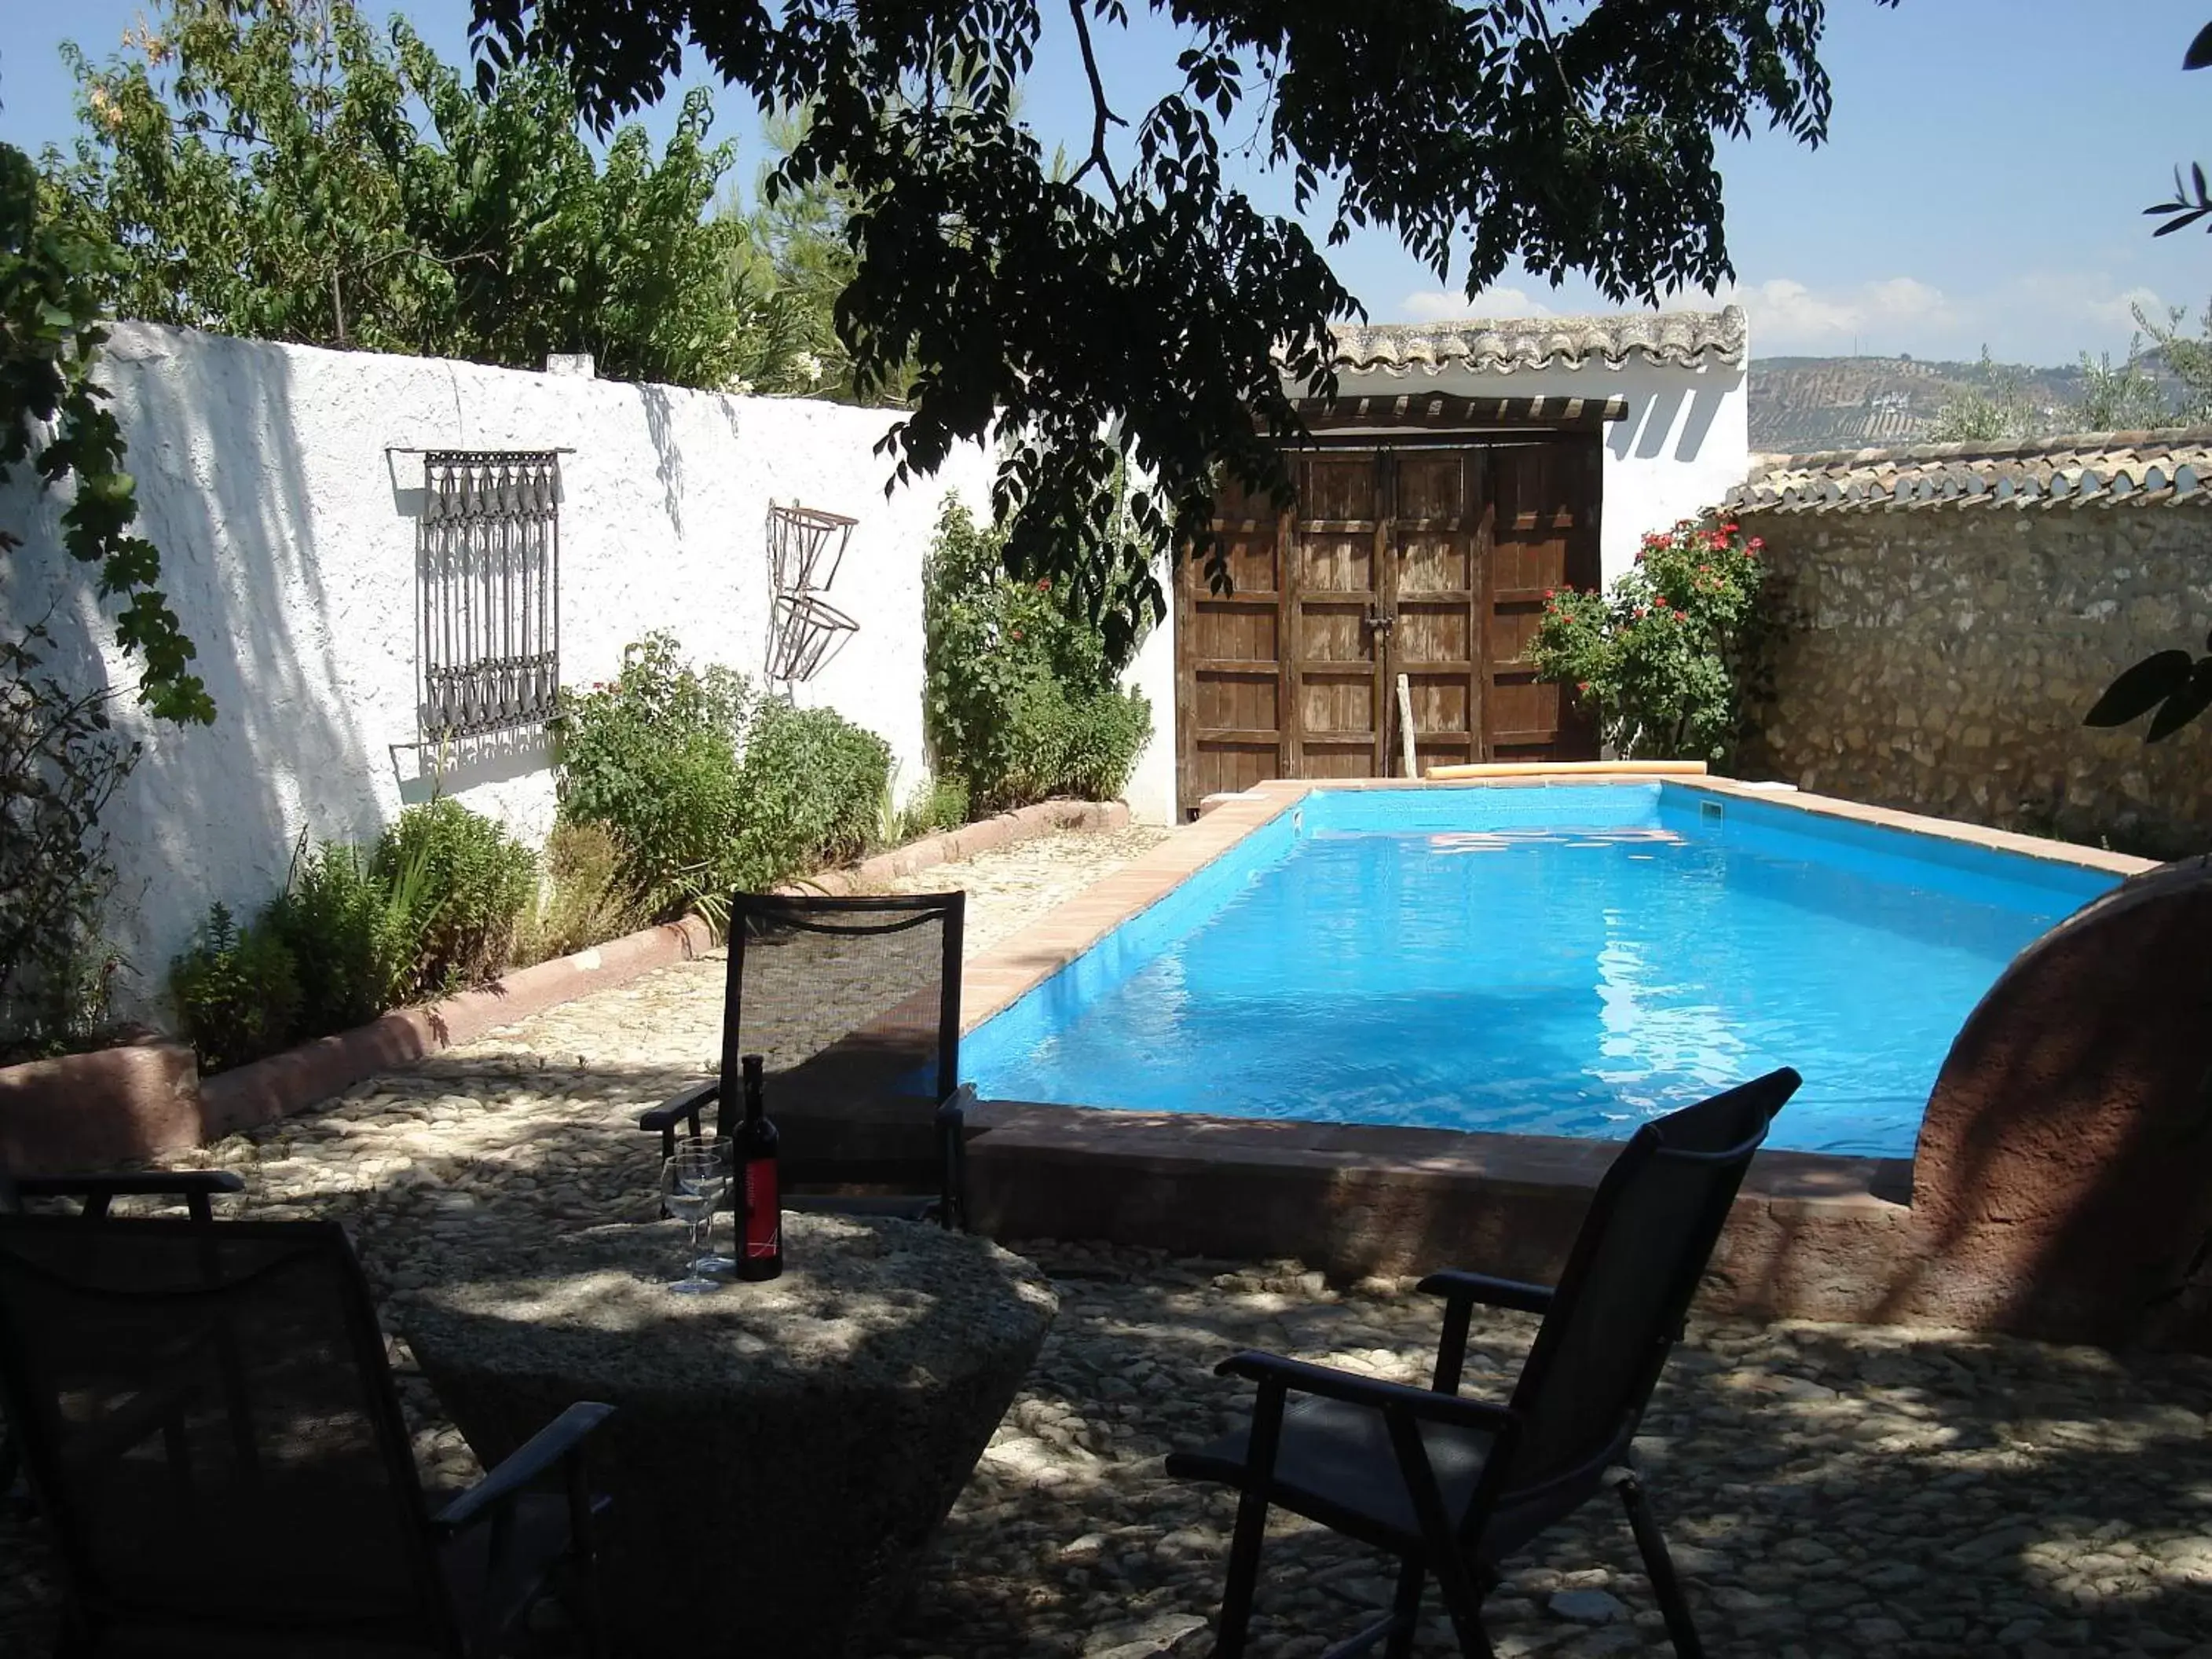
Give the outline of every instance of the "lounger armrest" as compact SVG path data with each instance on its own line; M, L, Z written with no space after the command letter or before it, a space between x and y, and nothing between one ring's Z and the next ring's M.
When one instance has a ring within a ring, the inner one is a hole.
M123 1196L159 1196L184 1197L234 1194L244 1190L245 1182L235 1173L221 1170L150 1171L113 1174L75 1174L50 1176L17 1176L15 1184L22 1196L107 1199Z
M486 1518L582 1449L584 1440L614 1413L613 1406L586 1401L573 1404L474 1485L447 1504L433 1520L433 1527L445 1532L457 1531Z
M1548 1313L1556 1294L1552 1287L1459 1270L1446 1270L1431 1273L1420 1279L1416 1288L1422 1293L1443 1297L1451 1304L1471 1303L1542 1316Z
M686 1121L719 1099L721 1085L720 1077L703 1081L660 1105L641 1115L638 1121L640 1129L655 1132L671 1131L678 1123Z
M1517 1431L1519 1418L1511 1409L1496 1403L1370 1377L1258 1351L1245 1351L1231 1356L1216 1367L1217 1375L1236 1376L1295 1393L1315 1395L1380 1410L1395 1406L1414 1418L1488 1431L1502 1435Z

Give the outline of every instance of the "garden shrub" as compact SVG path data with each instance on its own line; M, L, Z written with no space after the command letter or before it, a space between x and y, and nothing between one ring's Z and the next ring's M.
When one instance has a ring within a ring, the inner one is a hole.
M71 690L44 669L38 647L48 641L45 629L33 625L16 640L0 640L0 1063L60 1053L94 1042L106 1015L107 982L117 960L101 938L102 913L115 878L100 817L139 759L140 748L117 737L111 729L110 692Z
M933 777L888 815L888 825L880 838L885 845L899 845L940 831L958 828L969 821L967 789L958 779Z
M1747 702L1761 664L1760 647L1767 625L1760 538L1744 538L1737 523L1683 520L1667 531L1645 534L1633 568L1615 581L1609 593L1563 588L1550 593L1528 653L1540 678L1569 686L1580 705L1595 714L1605 741L1623 758L1727 760L1744 732Z
M304 832L295 852L286 891L265 911L262 925L281 939L292 956L299 989L296 1031L301 1036L322 1035L363 1024L404 1001L414 966L416 940L410 893L398 893L373 870L371 857L350 844L328 843L311 848Z
M890 786L890 751L885 740L826 708L799 708L771 698L757 706L747 732L740 769L740 805L735 842L738 861L731 886L768 887L814 868L849 861L865 854L878 835L880 800Z
M684 660L672 637L657 633L629 646L617 678L563 698L560 725L560 811L564 824L600 826L620 850L621 883L641 916L664 920L694 908L719 927L731 890L772 887L810 870L862 854L880 836L891 769L884 740L827 709L799 709L778 698L757 699L744 678L721 667L696 668Z
M629 646L616 678L579 693L563 692L557 726L560 813L563 823L600 824L623 848L623 878L643 913L657 920L678 914L698 893L729 890L723 879L732 856L730 839L739 810L738 750L753 696L744 678L717 666L698 671L683 661L673 637L656 633Z
M411 951L401 1000L435 996L489 977L508 963L519 922L537 892L536 856L495 822L446 797L407 809L380 839L371 862L371 873L392 899L394 914L404 917Z
M514 955L517 963L534 963L580 951L630 932L639 921L635 902L623 878L623 848L611 830L599 823L558 823L548 836L543 855L545 879L536 904L523 927Z
M1151 729L1146 700L1117 686L1126 659L1109 653L1103 629L1071 596L1046 579L1022 582L1006 574L1003 534L978 526L964 507L948 497L924 569L925 731L940 772L963 787L969 811L994 811L1061 794L1109 799L1121 794Z
M488 977L509 963L519 922L536 890L536 858L494 822L442 797L405 811L371 852L343 842L312 846L302 833L284 890L243 928L224 906L213 907L199 942L171 964L169 988L181 1030L198 1054L202 1070L214 1072L301 1041L364 1024L390 1009Z
M295 955L275 928L261 924L240 928L226 906L213 904L193 947L173 960L168 981L183 1033L192 1045L203 1073L216 1073L275 1052L293 1040L301 998Z

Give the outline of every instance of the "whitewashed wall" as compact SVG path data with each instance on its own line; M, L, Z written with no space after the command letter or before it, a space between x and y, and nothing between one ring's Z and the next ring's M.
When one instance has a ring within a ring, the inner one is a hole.
M656 628L673 631L691 654L760 676L769 587L763 528L771 500L845 512L860 520L830 597L860 628L799 701L830 706L890 739L905 791L922 780L921 565L943 495L951 489L986 513L991 459L979 449L958 453L939 476L884 497L888 464L871 451L894 416L813 402L738 398L418 359L280 346L139 325L117 327L102 374L127 438L145 531L163 551L163 580L221 714L212 728L182 730L125 717L147 753L110 815L121 880L112 932L136 969L137 1007L159 994L168 963L214 900L249 910L279 888L297 834L364 840L429 789L417 739L414 565L423 448L562 448L561 585L562 678L573 686L611 676L625 642ZM0 565L0 605L15 623L52 612L64 655L97 665L116 685L135 684L136 665L115 653L80 581L56 582L52 501L19 479L0 493L0 524L28 535L27 547ZM535 739L458 757L445 773L446 791L535 841L550 823L555 798L544 744Z

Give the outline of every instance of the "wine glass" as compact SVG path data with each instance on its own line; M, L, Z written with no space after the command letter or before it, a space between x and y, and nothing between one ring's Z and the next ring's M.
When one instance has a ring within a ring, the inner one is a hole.
M680 1150L664 1162L660 1180L661 1198L668 1212L690 1228L686 1277L670 1285L671 1290L679 1293L696 1293L720 1288L719 1282L699 1273L701 1224L710 1215L714 1200L711 1161L695 1148L688 1152Z
M704 1224L705 1249L694 1264L695 1273L732 1273L739 1264L732 1257L715 1253L713 1243L714 1215L732 1188L734 1170L732 1143L729 1137L686 1137L678 1141L678 1152L693 1154L699 1162L687 1166L686 1182L709 1198L709 1206Z

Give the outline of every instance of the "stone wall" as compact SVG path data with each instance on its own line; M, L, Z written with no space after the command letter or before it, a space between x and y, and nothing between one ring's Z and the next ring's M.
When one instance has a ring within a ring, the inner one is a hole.
M2116 673L2155 649L2199 646L2212 619L2212 506L2185 504L1984 505L1977 503L1832 511L1739 510L1746 532L1765 538L1784 623L1774 649L1772 690L1738 771L1848 798L2163 857L2212 848L2212 717L2154 747L2142 742L2142 724L2113 732L2083 727L2081 717Z

